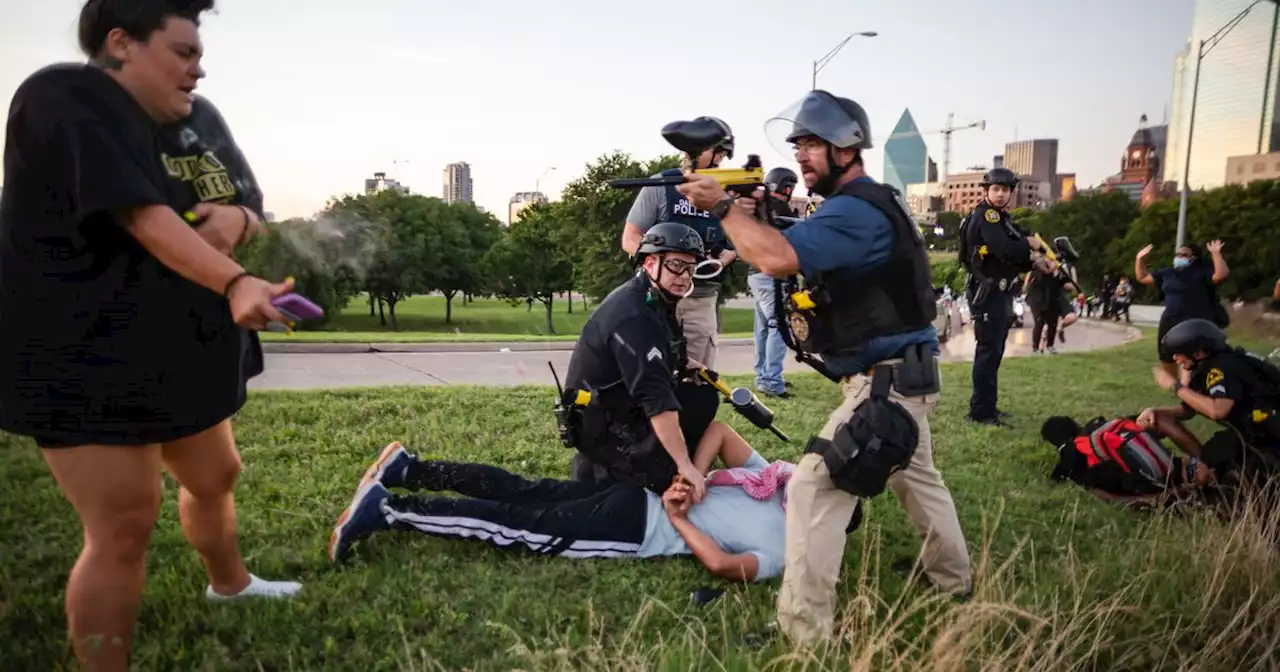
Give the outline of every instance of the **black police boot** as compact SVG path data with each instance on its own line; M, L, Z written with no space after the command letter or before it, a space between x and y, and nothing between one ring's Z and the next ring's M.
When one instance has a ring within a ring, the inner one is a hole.
M1012 429L1011 425L1003 420L999 410L994 417L984 418L975 418L971 415L966 415L965 420L972 423L1003 428L1008 429Z

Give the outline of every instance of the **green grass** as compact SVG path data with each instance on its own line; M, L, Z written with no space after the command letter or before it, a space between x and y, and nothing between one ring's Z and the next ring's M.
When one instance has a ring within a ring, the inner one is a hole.
M391 330L389 316L387 326L381 326L379 316L370 317L367 301L363 296L356 297L333 319L321 329L296 331L291 336L265 331L261 337L268 342L329 342L352 343L387 342L575 341L594 306L583 309L581 295L575 295L574 313L567 313L567 301L557 300L553 305L554 334L547 332L545 311L541 304L535 304L532 312L523 304L512 306L505 301L494 299L478 299L465 305L460 297L454 299L451 322L445 323L446 303L442 296L413 296L397 304L398 330ZM753 312L746 309L722 308L722 338L748 338L753 327Z
M136 634L134 666L148 670L634 669L638 670L759 669L790 660L780 643L761 643L775 608L777 581L735 587L707 608L691 605L690 589L716 583L691 559L581 561L527 556L474 543L387 532L359 546L351 565L333 569L323 555L328 534L367 463L392 439L431 457L496 463L527 475L564 477L571 453L555 439L549 388L428 387L308 393L254 393L236 423L245 468L236 490L242 543L252 571L264 577L298 577L307 587L294 602L207 604L200 560L185 543L177 520L175 487L170 481L148 559L149 579ZM839 649L808 660L823 669L1273 669L1280 664L1280 562L1250 527L1228 527L1205 514L1179 518L1137 514L1093 499L1074 486L1050 483L1054 451L1037 437L1043 416L1061 413L1079 418L1132 412L1170 399L1151 384L1154 345L1149 338L1101 353L1007 360L1001 372L1001 407L1014 414L1015 431L978 428L962 422L969 390L967 364L944 364L944 392L932 424L936 459L958 506L978 580L974 601L957 605L911 588L887 568L894 558L917 554L920 545L902 509L889 494L871 501L864 526L848 538L840 592L846 638ZM82 541L76 519L29 441L0 434L0 628L5 669L52 669L64 652L63 585ZM771 403L791 446L751 427L726 408L721 414L767 457L793 460L839 400L838 387L814 375L794 376L796 398Z

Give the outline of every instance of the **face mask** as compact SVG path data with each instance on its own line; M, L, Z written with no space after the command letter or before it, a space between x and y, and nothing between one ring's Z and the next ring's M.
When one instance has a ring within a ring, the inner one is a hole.
M1191 263L1189 258L1182 257L1175 257L1173 264L1174 268L1179 268L1179 269L1187 267Z

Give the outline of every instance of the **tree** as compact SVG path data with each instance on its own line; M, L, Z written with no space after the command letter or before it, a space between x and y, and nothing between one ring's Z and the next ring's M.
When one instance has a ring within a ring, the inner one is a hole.
M276 281L289 277L295 277L295 291L307 297L325 310L325 316L297 325L303 329L323 326L360 291L360 282L357 276L357 268L363 261L360 255L344 248L344 240L325 221L308 219L292 219L279 222L266 222L261 233L240 253L240 260L247 270L259 276Z
M1223 298L1253 300L1269 296L1280 273L1280 242L1275 233L1276 212L1280 212L1280 180L1259 180L1245 185L1228 185L1217 189L1196 191L1189 198L1185 239L1200 245L1208 262L1208 251L1203 249L1210 240L1221 239L1224 243L1223 253L1231 273L1218 290ZM1112 242L1107 251L1111 269L1131 275L1136 253L1149 243L1155 248L1146 261L1148 272L1170 265L1175 247L1179 204L1175 198L1157 202L1146 208L1122 237ZM1139 286L1141 300L1152 301L1159 299L1155 287Z
M1044 211L1024 211L1015 221L1032 233L1039 233L1050 245L1056 236L1067 236L1081 257L1077 267L1081 283L1087 286L1094 284L1105 272L1121 270L1112 266L1108 251L1108 245L1124 236L1130 225L1139 215L1139 207L1121 191L1080 196L1071 201L1061 202Z
M566 252L558 248L557 241L563 237L558 230L565 225L564 211L568 209L561 204L543 204L526 209L519 223L507 229L485 256L485 263L496 293L516 305L525 301L539 301L545 306L547 333L556 334L552 317L552 307L555 294L567 290L573 281L572 265L566 262Z
M439 247L443 235L439 224L444 218L442 200L418 195L404 195L392 189L370 195L348 196L332 201L324 214L333 221L363 224L363 243L371 247L371 259L363 279L364 289L376 300L386 305L392 329L399 329L394 307L401 301L414 294L430 291L430 273L444 265ZM381 324L386 324L385 315Z
M677 155L667 155L643 165L625 153L616 151L598 159L587 166L583 176L565 186L561 203L565 217L574 223L573 246L575 284L578 290L598 301L631 276L634 270L627 255L621 248L621 238L627 214L638 195L638 191L612 188L606 183L612 179L647 177L667 168L677 167L681 161Z
M497 240L501 225L492 215L482 212L471 203L457 203L445 205L441 202L444 207L439 210L439 217L434 223L436 252L443 262L428 272L428 284L446 297L446 323L450 323L452 315L452 301L458 293L472 294L481 290L485 282L483 258Z

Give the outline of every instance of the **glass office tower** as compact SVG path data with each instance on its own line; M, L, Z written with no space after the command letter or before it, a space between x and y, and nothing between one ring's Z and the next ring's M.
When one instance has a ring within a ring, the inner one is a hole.
M884 146L884 183L892 185L905 195L906 185L928 182L927 146L920 133L909 110L905 109L903 113Z
M1280 5L1270 0L1263 0L1200 61L1199 92L1195 107L1195 126L1191 146L1190 185L1192 189L1217 187L1225 184L1227 157L1280 151L1280 134L1277 89L1280 84L1280 46L1276 43L1277 27L1280 22ZM1164 169L1165 180L1181 183L1186 157L1187 138L1199 43L1215 33L1251 4L1253 0L1197 0L1188 49L1175 57L1174 86L1168 148Z

